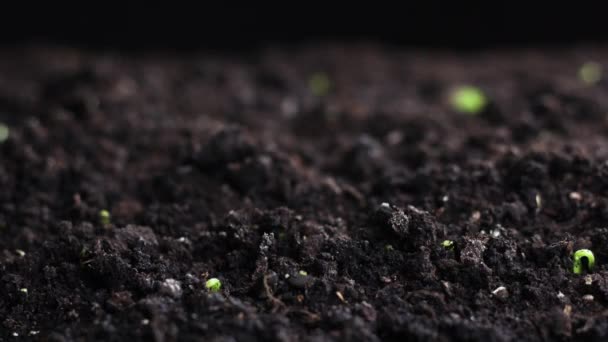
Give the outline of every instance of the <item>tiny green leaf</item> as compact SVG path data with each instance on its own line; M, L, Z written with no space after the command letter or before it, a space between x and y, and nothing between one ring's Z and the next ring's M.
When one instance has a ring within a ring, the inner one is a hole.
M2 143L6 141L9 138L10 134L10 130L8 126L2 123L0 123L0 143Z
M308 274L306 271L302 270L300 270L299 273L301 276L307 276Z
M591 250L585 249L579 249L574 254L573 273L578 274L582 273L584 267L583 263L583 259L587 259L587 270L590 271L594 268L595 263L595 259L593 254Z
M329 78L325 73L321 72L317 72L312 75L309 80L309 87L311 92L316 96L321 97L327 95L331 89L331 82Z
M597 83L602 79L603 75L602 65L596 62L587 62L582 65L579 70L578 75L580 80L589 85L592 85Z
M451 240L444 240L441 244L443 247L449 250L453 249L454 247L454 242Z
M99 212L100 222L104 225L109 225L110 223L110 219L111 217L109 211L104 209Z
M480 113L484 109L487 104L487 99L485 95L479 88L472 86L461 86L452 92L450 99L451 104L454 109L459 112L474 115Z
M206 281L205 286L210 292L219 292L221 288L221 281L217 278L211 278Z

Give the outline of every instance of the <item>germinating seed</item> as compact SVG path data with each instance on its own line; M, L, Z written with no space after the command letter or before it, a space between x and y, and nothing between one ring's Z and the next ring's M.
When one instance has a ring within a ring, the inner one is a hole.
M210 292L219 292L221 288L221 282L219 279L215 278L210 278L210 279L206 281L205 286Z
M331 88L331 82L329 78L325 73L321 72L317 72L312 75L309 80L309 86L310 90L314 95L319 97L324 96L328 94Z
M573 266L573 273L578 274L582 273L584 267L583 260L585 259L587 262L587 271L591 271L594 267L595 263L595 259L592 251L585 249L580 249L575 252L573 259L574 259Z
M105 210L101 210L99 213L100 220L103 225L109 225L110 223L110 216L111 218L109 211L104 209Z
M603 75L602 65L596 62L591 61L583 64L579 70L579 77L585 84L592 85L598 83L602 79Z
M10 131L9 127L2 123L0 123L0 143L2 143L6 141L9 137L10 135Z
M479 88L472 86L461 86L452 92L450 99L451 104L454 109L459 112L468 114L473 115L480 113L486 106L488 101L484 93Z

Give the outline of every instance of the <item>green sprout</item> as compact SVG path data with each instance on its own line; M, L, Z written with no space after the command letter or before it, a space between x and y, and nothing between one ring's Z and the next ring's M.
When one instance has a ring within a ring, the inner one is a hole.
M0 143L2 143L6 141L9 138L10 134L10 130L8 126L2 123L0 123Z
M452 92L450 99L453 108L457 111L468 114L474 115L480 113L484 109L488 102L486 97L482 90L476 87L472 86L461 86Z
M393 251L394 249L394 247L392 245L388 244L385 246L385 250L388 251Z
M221 281L217 278L211 278L206 281L205 286L210 292L219 292L221 288Z
M325 73L321 72L317 72L312 75L309 80L309 87L312 93L316 96L321 97L327 95L331 89L331 82L329 78Z
M592 62L587 62L582 65L579 70L578 75L580 80L589 85L597 84L603 77L602 72L602 65L596 62Z
M590 271L592 270L595 264L595 259L593 254L590 250L586 249L580 249L575 252L574 255L573 273L578 274L582 273L584 266L583 260L586 259L587 270Z
M307 276L308 274L306 271L302 270L300 270L299 273L301 276Z
M441 244L445 249L452 250L454 247L454 242L451 240L444 240Z
M109 211L104 209L99 212L100 221L102 224L103 225L109 225L110 223L110 219L111 217Z

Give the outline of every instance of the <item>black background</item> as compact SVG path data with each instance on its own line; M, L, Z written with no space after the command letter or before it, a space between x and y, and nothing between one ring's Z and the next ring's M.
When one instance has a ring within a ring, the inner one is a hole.
M431 1L387 6L373 3L354 3L339 5L318 4L307 2L283 4L228 5L200 3L196 5L158 4L112 4L104 3L59 7L49 4L32 4L26 8L5 8L0 11L0 43L5 45L43 42L75 45L96 48L145 49L239 49L271 44L286 44L325 40L354 41L371 41L406 46L465 49L519 45L548 45L590 42L607 42L608 20L603 6L580 3L560 4L539 2L534 5L502 2L472 3Z

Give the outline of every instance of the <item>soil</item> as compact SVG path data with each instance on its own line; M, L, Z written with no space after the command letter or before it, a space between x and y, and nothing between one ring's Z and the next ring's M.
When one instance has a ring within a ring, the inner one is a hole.
M61 48L7 48L0 53L0 120L10 128L10 137L0 145L0 340L100 341L607 341L608 329L608 81L586 86L577 77L578 68L590 59L608 65L608 50L580 47L558 50L522 50L461 54L406 50L370 45L321 45L261 50L244 54L150 54L126 55ZM453 111L447 98L453 88L463 83L478 85L491 101L483 112L472 116ZM583 247L595 252L596 267L588 273L572 274L572 252ZM330 81L327 94L312 92L307 81L321 71ZM221 279L221 292L211 294L204 285L211 276ZM100 220L100 210L112 213L109 225ZM454 241L452 249L441 245L447 239Z

